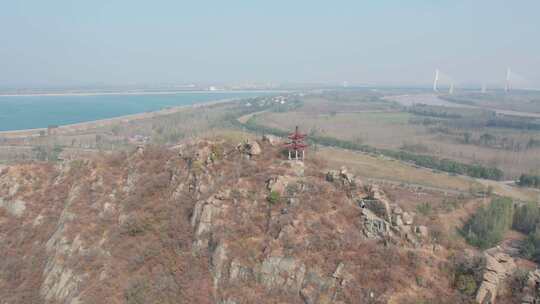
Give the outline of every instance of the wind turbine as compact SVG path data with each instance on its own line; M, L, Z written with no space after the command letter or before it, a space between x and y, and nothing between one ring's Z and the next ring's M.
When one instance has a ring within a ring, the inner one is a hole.
M510 86L510 79L511 71L509 67L507 69L506 75L505 92L509 92L511 87Z
M435 72L435 76L433 86L433 90L434 92L438 92L438 88L439 74L439 69L436 69Z

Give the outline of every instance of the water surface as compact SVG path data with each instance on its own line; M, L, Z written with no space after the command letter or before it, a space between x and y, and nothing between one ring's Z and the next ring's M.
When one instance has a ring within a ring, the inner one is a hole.
M29 96L0 96L0 131L4 131L39 128L44 128L50 125L63 125L77 123L160 110L166 108L176 106L189 105L223 99L252 97L267 94L262 92L183 92L170 94L118 95L97 95Z

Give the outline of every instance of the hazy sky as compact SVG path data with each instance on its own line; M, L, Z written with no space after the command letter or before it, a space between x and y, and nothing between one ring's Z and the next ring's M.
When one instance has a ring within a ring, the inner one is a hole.
M279 0L265 1L176 1L100 0L84 1L62 0L4 0L0 5L0 86L21 86L99 84L131 84L178 83L196 81L237 82L257 81L292 82L315 82L338 81L381 83L429 83L437 66L457 83L474 82L503 82L507 65L515 72L515 78L529 86L540 87L540 0L501 1L466 0L352 1Z

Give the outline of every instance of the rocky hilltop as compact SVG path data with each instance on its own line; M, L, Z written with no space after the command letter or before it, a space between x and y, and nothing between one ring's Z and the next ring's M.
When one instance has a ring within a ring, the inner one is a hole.
M229 304L254 303L417 303L415 299L437 299L436 303L461 303L445 270L448 266L445 250L432 244L429 229L416 223L414 214L393 203L377 185L366 184L342 168L330 170L318 158L308 158L305 162L287 161L274 140L244 142L238 145L230 142L202 140L168 149L150 146L139 147L136 151L57 164L32 163L0 167L0 303L212 303Z

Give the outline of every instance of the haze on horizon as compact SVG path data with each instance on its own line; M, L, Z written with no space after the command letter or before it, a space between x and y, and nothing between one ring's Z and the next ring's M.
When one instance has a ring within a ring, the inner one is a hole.
M457 83L503 83L506 67L511 67L523 86L540 88L540 2L532 0L513 2L500 0L490 1L436 1L420 0L408 1L405 7L401 1L342 1L331 4L326 1L195 1L73 1L65 0L51 1L5 1L0 12L0 87L149 84L203 82L340 82L380 84L429 84L437 67Z

